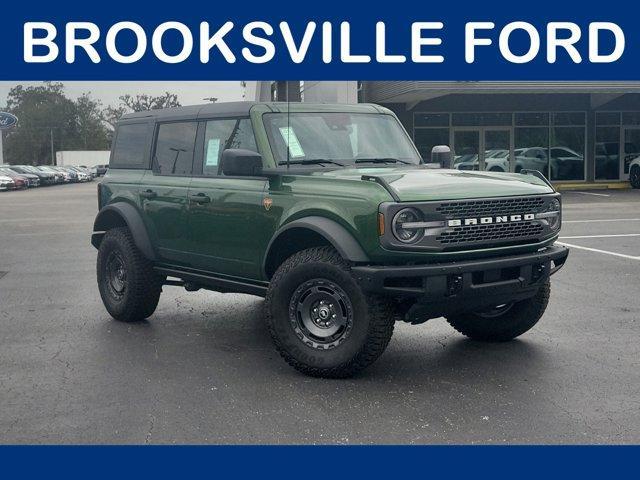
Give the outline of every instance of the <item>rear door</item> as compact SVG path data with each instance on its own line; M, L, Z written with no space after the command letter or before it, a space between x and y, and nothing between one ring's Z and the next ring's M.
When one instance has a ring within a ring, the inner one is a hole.
M198 126L197 121L180 121L177 122L160 123L156 126L152 159L152 170L146 172L141 182L139 193L145 223L150 236L161 260L167 263L183 265L188 265L187 221L188 205L187 196L192 173L197 130Z
M199 140L193 179L189 189L189 227L192 266L220 274L249 278L260 278L261 261L268 239L269 212L263 205L268 186L268 179L261 177L229 177L222 175L220 167L222 152L230 148L257 151L255 139L250 118L220 118L201 121L200 128L201 135Z

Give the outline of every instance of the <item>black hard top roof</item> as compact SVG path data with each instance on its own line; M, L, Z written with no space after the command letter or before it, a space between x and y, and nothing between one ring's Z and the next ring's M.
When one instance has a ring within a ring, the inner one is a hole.
M248 116L251 108L257 105L261 105L275 112L285 112L289 109L293 111L308 112L312 111L362 113L379 113L388 112L385 108L371 104L317 104L293 102L289 103L283 102L263 102L243 101L241 102L228 102L216 103L137 112L124 115L121 120L125 121L129 120L152 119L156 121L165 121L191 119L210 116L227 116L231 117Z

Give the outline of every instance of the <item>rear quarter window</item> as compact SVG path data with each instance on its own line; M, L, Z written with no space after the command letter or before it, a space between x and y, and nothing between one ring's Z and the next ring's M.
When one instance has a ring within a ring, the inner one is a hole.
M149 164L149 154L152 129L148 123L141 123L139 124L125 124L118 127L113 148L112 156L110 162L110 168L147 168Z

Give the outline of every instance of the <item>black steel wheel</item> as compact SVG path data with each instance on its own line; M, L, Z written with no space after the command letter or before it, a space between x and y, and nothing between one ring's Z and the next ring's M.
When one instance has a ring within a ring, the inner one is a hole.
M544 313L548 304L550 293L550 284L548 279L539 289L533 297L517 302L504 304L479 312L469 312L452 315L446 317L449 324L465 336L475 340L490 342L502 342L511 340L523 334L535 326Z
M496 306L475 313L480 317L483 318L495 318L499 317L503 315L507 312L513 307L514 303L509 303Z
M127 273L125 263L123 258L119 251L113 250L109 253L106 263L106 283L109 294L116 300L120 300L124 295L127 284Z
M391 337L395 320L392 303L384 297L365 294L351 275L349 264L331 247L317 247L301 251L291 256L281 265L271 279L265 305L267 324L277 350L290 365L307 375L332 378L342 378L352 376L374 362L384 351Z
M353 326L353 309L350 299L343 289L335 283L325 279L317 278L304 283L295 292L291 299L289 309L290 321L295 332L302 341L313 348L322 349L327 349L336 347L347 338Z
M100 294L106 309L112 317L119 321L130 322L142 320L152 315L158 304L163 282L163 278L155 273L152 265L140 252L127 228L115 228L107 232L102 240L98 251L97 266L97 278Z

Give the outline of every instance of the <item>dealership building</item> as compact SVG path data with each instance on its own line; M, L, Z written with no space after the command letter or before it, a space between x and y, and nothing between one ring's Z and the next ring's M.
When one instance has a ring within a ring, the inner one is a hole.
M416 81L308 82L256 82L248 87L247 97L259 100L283 100L313 102L375 103L383 105L394 111L413 138L424 159L428 159L433 145L448 144L454 152L456 168L473 170L518 171L523 167L543 171L554 183L612 183L624 185L629 179L629 163L640 155L640 82L450 82Z

